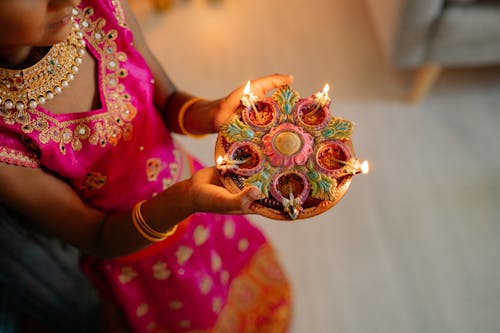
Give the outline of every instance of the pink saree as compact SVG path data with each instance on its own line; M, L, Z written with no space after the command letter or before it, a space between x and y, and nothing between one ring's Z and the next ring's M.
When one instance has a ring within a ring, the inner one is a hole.
M4 110L0 115L0 161L30 167L43 167L67 180L85 202L105 212L128 211L137 201L150 198L201 166L178 147L165 127L162 119L152 103L153 78L144 60L133 46L133 36L127 28L124 12L118 0L83 0L75 20L80 26L87 44L87 51L98 60L100 94L102 109L82 113L57 115L40 107L33 111ZM175 234L166 240L131 255L115 259L86 258L83 267L88 276L104 294L120 307L132 332L285 332L288 325L291 309L290 285L271 247L262 233L244 217L199 213L191 216L181 223Z

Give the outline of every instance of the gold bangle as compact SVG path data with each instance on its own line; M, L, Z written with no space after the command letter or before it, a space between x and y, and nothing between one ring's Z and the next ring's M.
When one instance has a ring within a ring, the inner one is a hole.
M137 203L133 212L133 218L135 218L137 222L137 223L141 228L144 231L153 237L158 239L162 238L166 235L165 234L157 231L150 227L146 222L142 214L141 210L142 206L145 201L141 201Z
M149 226L142 215L141 208L145 200L139 202L133 207L132 212L132 220L134 226L141 235L146 239L153 242L159 242L164 240L175 232L178 226L176 225L168 231L164 233L155 230Z
M182 134L195 138L200 138L206 136L206 134L194 134L189 132L185 127L184 122L184 118L187 111L193 104L199 101L203 100L203 98L195 97L193 97L185 102L181 107L178 114L178 125L180 130Z

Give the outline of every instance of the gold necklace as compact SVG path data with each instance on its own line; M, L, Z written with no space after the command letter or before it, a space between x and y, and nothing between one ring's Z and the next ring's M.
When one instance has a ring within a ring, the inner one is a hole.
M38 62L32 66L25 69L19 70L6 69L0 68L0 112L6 113L10 110L16 110L21 113L26 109L33 109L49 100L53 99L56 95L61 93L63 88L67 87L79 70L79 67L82 62L82 58L85 53L85 42L83 39L83 35L78 24L73 21L73 27L71 32L66 40L53 46L45 56Z

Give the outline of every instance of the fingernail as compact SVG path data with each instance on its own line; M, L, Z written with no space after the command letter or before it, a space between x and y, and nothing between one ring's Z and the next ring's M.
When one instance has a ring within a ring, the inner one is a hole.
M258 188L254 187L252 188L251 188L248 194L248 195L252 200L256 200L260 198L261 194L261 192Z

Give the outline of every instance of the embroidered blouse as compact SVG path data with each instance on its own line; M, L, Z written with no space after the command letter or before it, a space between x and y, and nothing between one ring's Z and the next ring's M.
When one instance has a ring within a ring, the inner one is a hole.
M179 180L180 172L180 154L153 103L153 77L144 59L134 47L132 32L127 28L123 8L118 0L92 1L92 8L83 0L74 21L80 25L88 51L98 62L98 86L102 108L80 113L54 114L40 106L35 109L15 110L0 110L0 161L32 168L42 167L68 181L84 201L97 208L107 212L128 210L138 200L148 198Z

